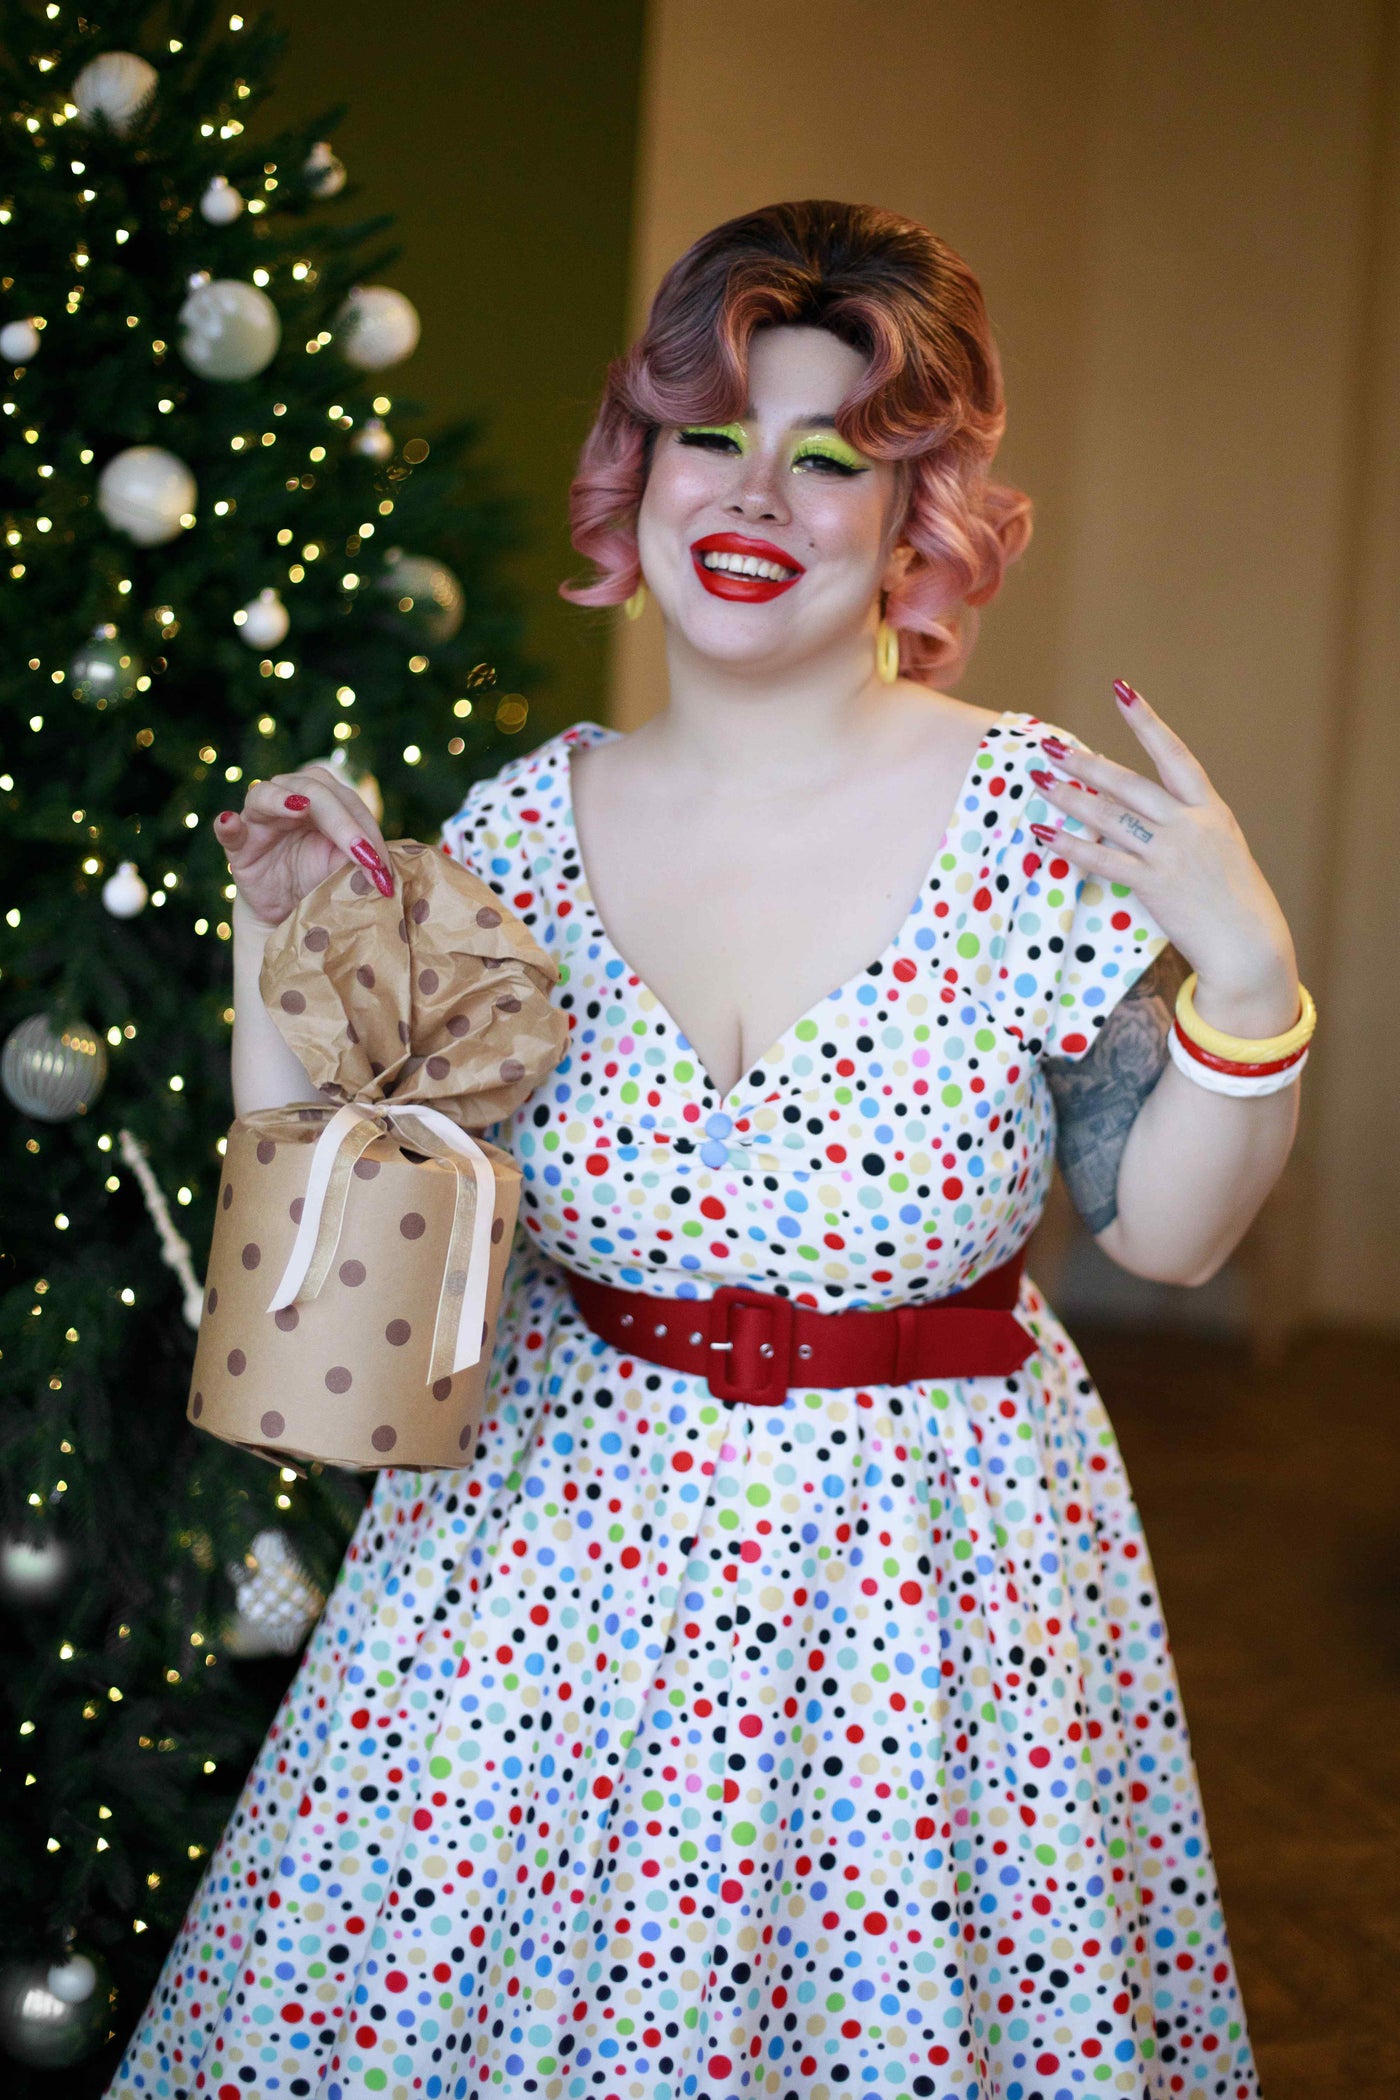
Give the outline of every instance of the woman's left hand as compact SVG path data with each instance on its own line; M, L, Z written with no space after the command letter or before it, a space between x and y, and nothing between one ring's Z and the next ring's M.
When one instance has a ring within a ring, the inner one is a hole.
M1254 859L1236 819L1189 748L1133 688L1115 681L1120 710L1157 770L1156 782L1121 764L1051 736L1041 738L1049 762L1073 779L1054 778L1046 767L1035 779L1046 802L1086 826L1087 838L1058 827L1032 826L1036 839L1089 875L1131 887L1199 978L1199 989L1221 1013L1234 1008L1247 1023L1239 1032L1250 1034L1282 1031L1297 1017L1297 975L1292 939L1278 900Z

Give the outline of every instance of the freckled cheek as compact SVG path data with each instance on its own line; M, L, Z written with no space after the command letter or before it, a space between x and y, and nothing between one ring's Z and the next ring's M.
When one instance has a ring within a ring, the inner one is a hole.
M707 507L722 505L725 499L725 480L703 461L683 459L654 468L643 497L642 514L659 530L687 533L702 517Z
M873 491L868 498L863 488L858 495L853 489L814 485L818 477L797 475L793 480L803 484L793 495L793 524L815 553L832 561L870 563L878 559L885 508Z

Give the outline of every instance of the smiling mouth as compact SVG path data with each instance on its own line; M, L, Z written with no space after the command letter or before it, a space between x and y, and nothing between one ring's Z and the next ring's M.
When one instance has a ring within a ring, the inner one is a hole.
M790 589L805 572L801 564L785 556L781 549L768 542L749 539L743 535L726 533L710 535L693 543L691 550L695 570L703 588L710 594L738 602L764 602Z
M702 564L707 570L739 575L759 577L781 582L790 580L800 572L791 567L755 556L734 554L721 551L708 551L699 556Z

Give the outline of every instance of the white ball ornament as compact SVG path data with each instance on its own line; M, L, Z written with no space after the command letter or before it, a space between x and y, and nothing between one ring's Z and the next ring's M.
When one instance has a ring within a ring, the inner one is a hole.
M346 183L347 170L327 141L320 141L313 146L304 166L304 173L315 194L323 199L337 195Z
M244 200L240 192L221 174L212 178L201 198L199 210L207 222L214 225L225 225L237 220L244 208Z
M37 354L41 343L40 335L30 319L25 318L10 322L0 329L0 359L12 364L26 364Z
M74 1570L74 1558L68 1543L51 1533L35 1541L16 1532L0 1537L0 1604L13 1607L24 1605L46 1605L57 1601L66 1589Z
M53 1963L45 1956L6 1963L0 1971L0 2040L9 2056L24 2064L45 2070L75 2066L100 2046L115 2004L115 1986L102 1958L73 1949L63 1961Z
M182 332L178 345L183 360L203 378L219 381L245 380L263 371L275 355L281 340L281 320L274 303L262 289L234 278L198 284L186 298L178 314Z
M235 624L239 627L241 639L251 648L275 647L285 639L290 623L289 613L276 588L266 587L234 616Z
M127 448L109 460L98 480L98 505L107 523L143 546L160 544L175 538L193 516L198 484L186 464L164 448L146 445Z
M335 325L339 349L346 361L362 370L380 370L405 360L416 348L422 328L417 310L405 295L387 286L354 287L337 315Z
M117 869L105 882L102 889L102 901L109 914L118 919L128 919L140 914L148 900L148 890L134 863L128 860L120 863Z
M52 1964L48 1969L46 1981L48 1989L65 2004L80 2005L90 1999L98 1984L98 1971L92 1960L82 1953L73 1953L65 1961Z
M80 70L70 92L84 124L91 129L103 117L121 137L130 134L156 93L159 74L146 60L131 52L116 51L100 54Z
M351 449L358 454L381 463L391 457L395 447L395 440L382 419L377 417L370 417L350 441Z

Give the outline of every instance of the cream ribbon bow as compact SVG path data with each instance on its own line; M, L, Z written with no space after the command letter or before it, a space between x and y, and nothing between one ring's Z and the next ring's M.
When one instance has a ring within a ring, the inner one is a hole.
M392 1131L427 1156L451 1165L456 1175L453 1222L438 1303L427 1383L479 1363L484 1337L495 1202L495 1174L489 1157L473 1138L439 1110L423 1105L354 1101L339 1108L315 1142L297 1235L280 1281L267 1309L270 1313L320 1293L338 1249L353 1167L372 1141Z

